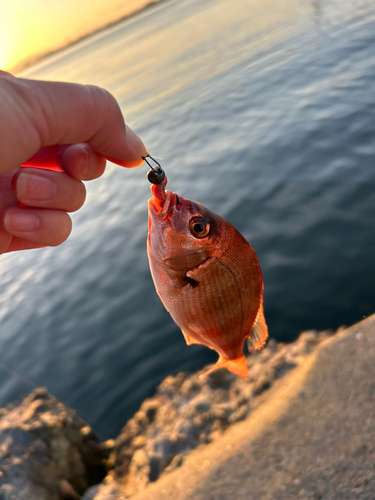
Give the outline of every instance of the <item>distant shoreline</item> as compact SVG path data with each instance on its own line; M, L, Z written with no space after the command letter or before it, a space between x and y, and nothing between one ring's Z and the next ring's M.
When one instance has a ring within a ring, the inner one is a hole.
M84 35L70 42L55 49L50 50L46 52L40 53L29 57L21 61L7 71L12 73L16 73L26 69L48 57L52 55L56 54L65 49L73 46L90 37L103 31L107 29L115 26L127 19L129 19L161 3L168 1L169 0L149 0L149 3L139 9L134 11L129 14L125 15L120 18Z

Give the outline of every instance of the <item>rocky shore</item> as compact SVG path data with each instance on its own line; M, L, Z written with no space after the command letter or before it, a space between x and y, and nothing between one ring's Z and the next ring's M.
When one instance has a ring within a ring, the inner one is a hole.
M194 374L180 373L176 377L169 376L158 387L154 398L147 399L133 418L129 420L116 440L114 449L110 457L111 471L106 483L113 483L120 489L123 496L127 498L145 489L148 484L157 480L160 475L167 474L181 465L191 450L209 443L219 438L232 425L245 419L260 402L260 396L288 372L301 364L318 344L334 334L329 331L321 332L309 331L304 333L292 344L279 344L272 340L268 343L267 347L255 355L247 358L249 373L248 379L244 380L225 370L216 371L207 377L199 377L208 367ZM93 493L108 490L108 485L92 489L85 497L85 500L98 499Z
M303 492L302 479L292 486L303 494L287 496L281 486L277 495L256 494L256 482L253 477L248 492L244 490L244 479L238 485L244 492L242 497L235 489L230 467L244 454L248 463L253 463L251 469L255 474L254 443L249 446L249 439L261 439L264 432L259 423L269 421L268 431L291 406L294 398L281 397L286 388L300 380L302 371L314 375L315 361L327 351L332 351L323 383L325 390L335 384L337 373L331 371L335 364L344 372L339 377L346 377L356 363L364 363L373 388L375 379L375 318L372 317L350 329L336 332L305 332L292 344L281 344L271 340L266 348L248 359L249 377L243 380L222 369L204 378L198 377L202 372L190 374L181 373L174 377L167 377L157 389L154 397L145 401L133 418L128 421L117 439L100 443L88 425L76 415L74 411L65 407L43 389L36 390L23 401L0 411L0 500L47 499L117 500L150 498L197 499L224 500L234 498L298 498L310 500L338 498L358 499L375 498L375 475L373 471L359 476L360 487L348 496L334 496L322 486L319 491ZM277 449L268 447L280 434L280 430L263 445L260 461L266 457L266 469L274 466ZM340 419L345 411L337 404L338 415L333 411L331 424L326 423L317 438L323 443L330 440L335 418ZM353 352L352 362L342 365L334 352L339 352L341 344L350 341L355 344L347 348ZM359 359L354 352L360 338L372 341L367 352L370 359ZM360 411L369 411L363 399L375 398L374 390L370 395L362 395L362 407L354 404L360 422L362 418L372 419L371 415L363 416ZM369 441L361 456L363 462L370 455L375 459L375 449ZM238 437L232 438L241 428L245 429L237 447L233 445ZM196 489L203 477L207 487L203 494ZM362 443L356 428L356 435L348 437L349 442ZM288 443L297 442L305 432L300 430ZM304 379L297 392L308 391L308 384ZM290 424L297 429L301 421L293 423L293 414L283 428ZM216 471L221 467L220 482L211 469L214 462ZM320 387L312 402L320 406L318 395L324 392ZM278 469L270 479L277 482L281 473ZM326 453L323 446L319 459L324 462ZM326 407L314 408L324 416ZM247 467L243 465L235 470L235 475ZM290 472L282 480L288 484ZM366 496L373 486L374 496ZM310 423L305 416L307 431ZM284 408L280 414L277 404ZM291 464L297 458L290 456ZM310 481L315 473L310 472Z
M108 454L105 445L101 444L88 425L76 415L75 411L66 407L47 393L46 389L41 388L35 390L21 402L7 407L0 410L0 500L43 500L78 499L90 486L99 482L104 478L106 472L103 461Z

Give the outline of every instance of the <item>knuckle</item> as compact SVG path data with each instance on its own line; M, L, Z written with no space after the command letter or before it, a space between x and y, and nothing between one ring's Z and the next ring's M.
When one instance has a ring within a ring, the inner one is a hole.
M87 85L86 87L91 95L94 99L95 101L95 98L103 101L108 102L109 105L115 102L115 99L110 92L103 88L95 85Z
M102 88L96 86L89 85L87 88L90 95L90 101L96 106L98 115L102 113L103 109L117 109L118 107L117 103L115 99L110 92Z
M87 88L90 95L90 101L92 105L96 107L96 113L98 117L98 121L102 120L103 113L107 114L112 117L112 120L123 122L123 116L119 105L117 101L113 95L108 91L100 87L89 85Z
M22 106L24 116L24 120L26 120L30 123L29 132L37 135L40 144L47 144L52 133L55 116L49 116L49 113L53 115L54 111L50 97L46 91L44 85L40 85L38 82L15 79L14 84L14 88L18 97L18 101Z

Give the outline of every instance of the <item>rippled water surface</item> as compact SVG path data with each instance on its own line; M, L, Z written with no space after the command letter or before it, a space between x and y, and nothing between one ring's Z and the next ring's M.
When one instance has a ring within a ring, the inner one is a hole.
M261 261L265 284L265 311L271 336L289 342L303 329L324 329L354 322L375 311L375 7L372 1L177 0L166 2L87 39L24 72L27 77L97 84L106 87L117 97L128 122L141 135L151 153L163 157L171 190L196 200L231 221L253 245ZM74 230L70 240L59 248L31 251L0 257L0 362L38 385L44 385L65 403L78 409L105 436L114 435L165 375L198 368L216 359L215 353L198 346L186 347L182 336L157 297L149 273L146 251L148 185L145 168L130 171L110 165L104 177L89 184L86 207L73 216ZM29 389L26 381L5 373L1 377L0 403L5 403Z

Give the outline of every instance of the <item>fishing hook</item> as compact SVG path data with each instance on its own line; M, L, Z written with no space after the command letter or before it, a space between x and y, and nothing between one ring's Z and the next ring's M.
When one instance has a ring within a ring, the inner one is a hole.
M165 173L158 161L153 157L149 154L146 155L141 158L147 163L150 168L149 173L148 171L147 177L150 183L155 184L159 184L163 181L165 177ZM156 166L152 165L148 159L152 160L156 165Z

